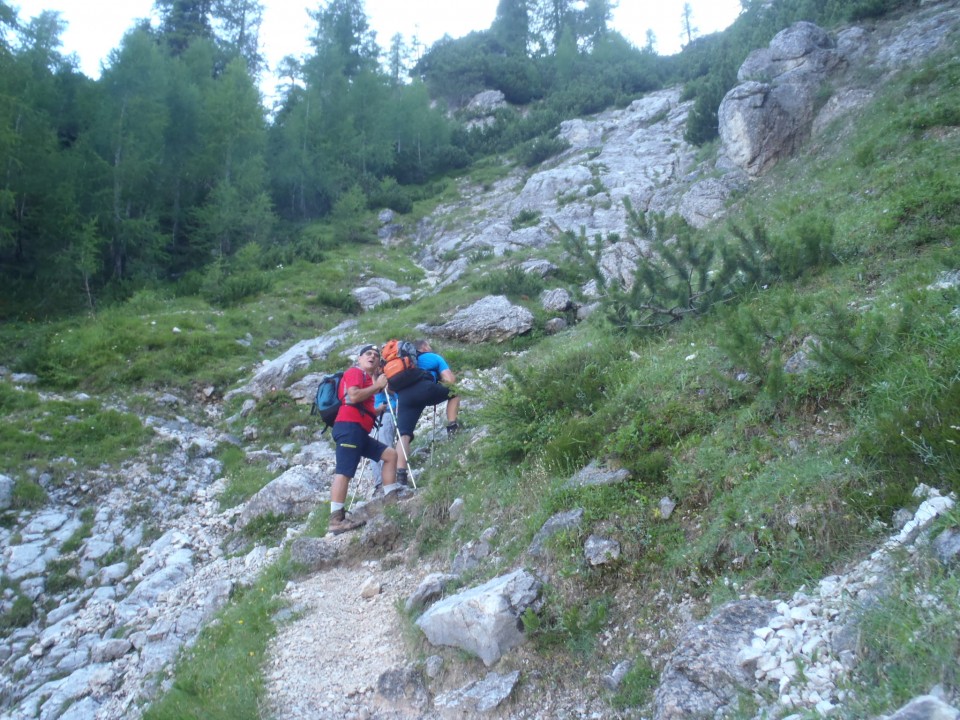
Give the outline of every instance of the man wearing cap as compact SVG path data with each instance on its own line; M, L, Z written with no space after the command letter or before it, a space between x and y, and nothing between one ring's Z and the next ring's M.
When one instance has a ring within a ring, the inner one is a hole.
M380 373L380 353L375 345L365 345L361 349L355 365L344 372L340 387L340 395L343 401L334 423L332 435L336 445L336 464L334 480L331 490L331 507L327 530L333 534L339 534L360 527L364 522L348 519L344 508L349 481L353 478L363 456L375 462L382 461L383 492L385 501L390 502L397 500L395 493L399 487L395 482L397 461L397 452L369 435L375 423L374 395L386 386L387 377Z

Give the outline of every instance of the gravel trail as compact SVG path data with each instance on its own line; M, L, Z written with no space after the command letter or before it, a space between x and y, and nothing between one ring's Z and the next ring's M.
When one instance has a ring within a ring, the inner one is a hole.
M298 618L281 626L271 647L266 675L270 714L286 720L333 718L370 718L375 711L379 718L415 717L396 710L379 707L376 695L377 680L384 671L407 664L407 649L402 636L402 618L396 607L417 588L421 574L401 565L385 570L379 561L368 561L353 567L337 567L291 584L284 594ZM363 597L364 585L380 582L381 591L368 598Z

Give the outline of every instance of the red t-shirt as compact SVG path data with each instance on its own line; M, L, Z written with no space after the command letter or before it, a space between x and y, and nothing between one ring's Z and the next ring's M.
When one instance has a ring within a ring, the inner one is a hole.
M339 390L340 396L343 402L336 416L335 422L352 422L359 423L369 433L374 424L375 412L374 396L372 395L360 404L367 412L360 411L356 406L347 404L346 390L350 387L356 387L363 389L373 385L373 378L365 372L356 367L351 367L344 373Z

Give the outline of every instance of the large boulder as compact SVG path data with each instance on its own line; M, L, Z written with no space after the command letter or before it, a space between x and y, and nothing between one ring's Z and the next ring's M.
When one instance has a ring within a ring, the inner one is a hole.
M541 580L524 570L518 569L507 575L494 578L486 583L441 600L429 608L416 622L432 644L457 647L479 657L488 667L497 662L504 654L524 640L521 617L528 608L536 608L540 600Z
M756 687L757 683L752 670L739 662L738 655L742 647L749 645L755 629L764 626L776 612L776 604L764 600L753 599L728 603L705 621L692 624L685 631L664 669L654 702L654 720L672 720L720 717L734 706L743 691Z
M743 63L738 73L739 84L727 93L718 109L719 130L725 153L733 162L750 176L761 176L781 159L793 153L809 135L815 113L817 94L829 75L841 62L834 43L824 30L809 22L798 22L777 34L766 48L753 51Z
M325 487L315 473L302 466L294 466L270 482L253 496L246 504L237 523L239 528L243 528L256 518L268 515L285 516L305 516L321 502Z
M960 716L960 711L934 695L925 695L914 698L894 714L889 716L889 720L957 720Z
M722 178L710 178L694 183L686 193L680 198L680 214L692 227L701 228L725 215L726 204L735 190L735 186L729 177Z
M540 300L541 306L549 312L565 312L573 306L573 300L569 292L563 288L556 288L549 290L545 290L541 293Z
M507 107L507 105L504 93L499 90L485 90L477 94L471 98L466 107L468 112L480 115L490 114L501 108Z
M573 150L603 146L603 125L599 122L577 118L560 122L560 128L559 137L569 143Z
M414 592L407 600L405 604L405 611L409 613L426 606L442 596L446 589L447 585L458 579L457 575L445 573L431 573L424 578Z
M412 288L400 285L394 281L386 278L372 278L366 285L355 288L351 293L364 311L373 309L382 304L394 300L409 301L412 296Z
M594 177L590 169L583 165L565 165L535 173L529 177L520 192L511 204L511 208L518 212L526 208L548 208L556 205L558 197L585 195L586 189L590 187Z
M613 285L629 290L633 285L635 280L637 267L643 255L641 248L631 241L621 241L604 248L599 261L599 269L608 285Z
M440 326L425 328L428 333L468 343L503 342L513 337L526 333L532 328L534 318L531 312L524 307L512 304L505 296L487 296L468 307L456 313L451 320Z
M835 43L823 29L810 22L800 21L777 33L767 47L752 51L739 68L737 78L739 82L754 80L782 83L796 81L806 83L823 76L837 65L838 59Z

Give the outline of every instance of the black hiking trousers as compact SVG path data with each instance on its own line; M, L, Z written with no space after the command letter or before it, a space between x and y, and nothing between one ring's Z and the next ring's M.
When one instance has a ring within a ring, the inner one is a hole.
M405 435L413 438L415 428L425 407L438 404L452 398L450 388L431 379L425 378L408 387L398 391L397 418L397 428L400 435Z

